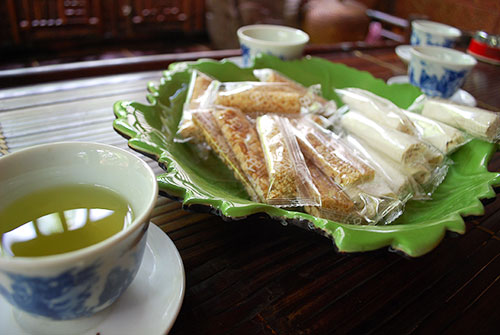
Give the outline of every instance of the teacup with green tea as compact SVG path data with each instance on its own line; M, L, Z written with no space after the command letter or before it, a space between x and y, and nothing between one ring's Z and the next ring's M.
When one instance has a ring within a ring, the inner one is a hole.
M111 305L125 290L133 280L140 266L146 242L146 231L149 224L149 218L156 202L158 189L155 175L149 166L136 155L122 149L103 144L84 142L61 142L37 146L8 154L0 158L0 293L14 308L17 313L45 320L72 320L91 316Z

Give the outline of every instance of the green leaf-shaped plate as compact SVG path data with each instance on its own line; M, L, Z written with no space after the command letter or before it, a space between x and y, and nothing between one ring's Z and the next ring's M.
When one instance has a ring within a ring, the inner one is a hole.
M414 257L425 254L438 245L447 230L460 233L465 233L465 225L461 216L483 214L484 209L479 199L496 197L492 186L500 185L500 174L487 171L486 165L496 149L496 145L476 140L468 143L451 157L454 161L445 180L434 194L432 201L409 201L403 215L391 226L360 226L348 225L317 218L304 213L290 211L251 201L240 184L234 179L233 175L220 160L211 154L202 158L197 148L189 144L175 142L174 138L181 115L190 77L189 69L197 69L223 81L255 80L251 69L242 69L227 61L201 60L197 62L172 64L165 73L158 88L150 84L148 97L149 105L126 101L116 101L114 108L115 116L114 129L127 138L130 147L156 159L167 172L157 177L160 189L165 194L182 200L185 207L194 209L209 208L214 213L230 219L238 219L254 214L267 215L283 223L291 222L317 231L333 239L339 251L346 252L366 251L388 246ZM307 86L320 83L323 95L340 103L332 88L353 87L364 88L391 100L401 107L407 108L420 93L418 89L408 84L388 85L368 73L317 58L311 58L286 62L264 54L256 60L254 68L273 68Z

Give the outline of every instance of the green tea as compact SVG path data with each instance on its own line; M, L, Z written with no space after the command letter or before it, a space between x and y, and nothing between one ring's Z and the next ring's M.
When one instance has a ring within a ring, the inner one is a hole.
M45 189L31 193L16 200L0 211L0 232L1 236L0 255L5 256L20 256L29 257L59 254L83 248L97 243L113 235L128 226L133 221L133 213L127 201L116 192L106 188L87 184L71 184Z

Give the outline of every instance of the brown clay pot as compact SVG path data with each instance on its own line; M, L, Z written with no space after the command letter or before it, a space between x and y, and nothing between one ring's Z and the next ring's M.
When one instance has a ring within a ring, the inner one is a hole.
M304 15L303 28L310 36L310 43L317 44L337 43L347 41L357 41L364 40L368 31L370 20L365 13L367 7L363 4L356 1L348 0L344 1L336 0L312 0L304 7Z

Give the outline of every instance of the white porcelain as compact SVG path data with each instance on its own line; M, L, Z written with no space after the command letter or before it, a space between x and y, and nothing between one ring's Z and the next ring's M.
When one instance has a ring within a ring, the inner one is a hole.
M468 92L462 89L460 89L448 99L457 104L474 107L477 105L476 99ZM387 84L391 85L392 84L400 84L409 83L409 79L407 75L402 75L400 76L396 76L392 77L387 80Z
M25 323L22 329L15 319L13 310L7 302L0 297L0 334L21 334L44 333L53 335L62 334L66 335L78 333L83 335L108 334L167 334L173 325L181 307L185 290L185 279L184 270L181 258L173 242L161 229L153 224L149 224L147 240L143 261L135 278L130 286L116 302L109 308L85 320L80 319L67 321L48 321L31 324L31 332Z
M410 51L412 47L411 45L400 45L395 48L395 51L397 55L405 64L409 64L411 58L411 54Z
M275 25L258 24L240 27L237 31L237 34L242 51L243 63L245 67L250 66L254 57L260 53L270 54L285 60L289 60L296 59L301 57L305 46L309 40L308 34L301 30L291 27Z
M444 24L426 20L416 20L411 22L412 30L410 41L411 45L420 46L428 45L432 46L453 47L456 41L461 35L461 31L454 27Z
M91 316L111 305L125 290L133 280L139 268L146 243L146 230L152 210L156 203L158 188L154 172L143 160L128 151L108 145L86 142L62 142L41 145L8 154L0 158L0 206L4 206L11 201L32 191L52 186L71 183L82 183L99 185L116 191L126 199L133 210L135 218L128 228L99 243L79 250L57 255L38 257L0 257L0 292L4 298L18 309L41 319L67 320Z
M410 83L418 87L427 95L432 97L449 98L462 86L467 75L478 62L471 56L462 52L448 48L432 46L417 46L410 49L411 57L408 72Z

